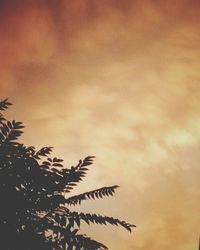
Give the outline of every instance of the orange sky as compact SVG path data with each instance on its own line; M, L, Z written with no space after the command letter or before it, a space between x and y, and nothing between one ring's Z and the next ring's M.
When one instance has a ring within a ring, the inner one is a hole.
M85 229L88 233L109 246L111 250L197 250L200 231L200 186L199 182L200 170L200 59L200 2L192 0L169 1L93 0L58 1L50 0L1 0L0 5L0 87L1 99L8 97L15 104L9 112L8 116L25 122L26 128L23 138L28 145L43 146L53 146L56 155L64 158L69 165L88 155L96 155L97 159L86 180L76 192L84 191L106 185L120 184L116 197L102 201L83 203L83 211L93 211L122 218L137 225L135 232L131 235L118 228L96 226Z

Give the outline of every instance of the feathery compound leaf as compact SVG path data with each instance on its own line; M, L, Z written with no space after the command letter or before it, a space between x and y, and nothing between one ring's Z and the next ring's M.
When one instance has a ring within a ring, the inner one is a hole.
M10 143L18 139L18 137L20 137L23 132L21 129L24 128L23 124L21 122L17 122L14 120L13 119L12 123L8 121L7 123L3 123L0 129L1 129L0 138L0 144L6 143Z
M8 102L8 99L4 99L3 101L0 101L0 111L3 111L8 108L8 106L12 105L12 103Z
M84 176L85 178L88 168L85 167L93 163L94 156L88 156L82 161L83 160L79 160L79 162L75 167L73 166L69 169L65 169L64 168L63 173L67 182L67 186L66 184L64 191L66 192L70 192L73 189L74 183L77 183L83 180L82 179Z
M119 187L120 186L115 185L115 186L108 187L104 187L99 189L84 193L79 195L73 196L67 199L66 200L65 202L69 205L74 205L81 204L81 201L89 199L97 199L102 198L106 196L111 196L115 193L115 189Z
M36 152L34 156L36 159L40 159L40 157L44 157L49 155L52 151L52 147L44 147L40 149L40 150Z
M68 212L68 216L69 216L75 220L76 219L82 220L88 224L91 222L92 223L101 224L105 224L103 225L109 224L119 226L119 225L123 227L130 232L132 227L136 227L137 226L128 223L124 221L119 220L112 217L104 216L93 214L86 213Z
M93 159L94 161L95 156L89 156L85 158L84 158L83 162L82 160L79 160L79 162L77 166L75 168L76 170L80 170L84 168L83 167L93 164Z
M62 216L67 217L68 221L73 221L78 225L76 226L80 227L80 222L81 220L85 222L89 225L91 221L91 223L102 224L107 225L105 224L109 224L117 226L121 226L130 232L131 232L132 229L131 228L136 226L112 217L97 215L96 214L84 213L72 212L67 208L62 206L62 207L57 208L54 212L54 216L53 216L57 222L59 224ZM55 218L60 218L58 219Z

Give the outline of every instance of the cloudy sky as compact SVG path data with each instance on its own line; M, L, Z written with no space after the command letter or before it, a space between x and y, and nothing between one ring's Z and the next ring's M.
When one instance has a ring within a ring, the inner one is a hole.
M7 97L15 104L7 115L25 123L26 127L23 139L28 145L43 146L53 146L55 155L64 158L67 166L74 164L81 158L88 155L96 155L95 163L91 168L87 179L75 192L80 192L103 186L116 184L121 185L115 197L102 201L83 203L82 209L122 218L138 226L131 235L120 228L94 226L85 229L88 234L109 246L111 250L194 250L198 249L198 239L200 232L200 165L200 19L200 2L196 0L153 1L109 0L58 0L1 0L0 8L0 99Z

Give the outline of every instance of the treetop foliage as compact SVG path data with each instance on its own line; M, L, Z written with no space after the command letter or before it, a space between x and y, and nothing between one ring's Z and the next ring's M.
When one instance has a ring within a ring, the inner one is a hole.
M93 162L95 156L89 156L84 159L79 161L77 165L67 168L63 165L63 160L55 157L51 158L52 147L44 147L39 150L18 142L19 137L22 135L24 126L22 122L18 122L14 120L8 121L2 113L12 104L6 99L0 102L0 196L1 200L0 213L0 248L6 250L33 250L40 249L49 250L53 249L58 250L71 250L75 249L80 250L87 250L108 249L105 245L92 239L84 234L78 233L82 222L89 224L93 223L98 224L121 226L130 232L135 225L111 217L87 213L79 213L71 210L72 206L80 205L84 201L90 199L100 199L113 195L118 187L117 185L101 188L73 196L67 196L70 192L87 174L89 167Z

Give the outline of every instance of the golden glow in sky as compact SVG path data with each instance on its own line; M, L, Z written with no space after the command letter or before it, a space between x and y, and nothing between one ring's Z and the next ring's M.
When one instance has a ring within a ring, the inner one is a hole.
M67 164L73 164L86 155L96 155L97 159L86 180L76 192L85 191L107 185L119 184L120 188L115 197L104 201L90 202L83 204L83 209L122 218L138 226L131 236L119 228L90 226L87 234L93 236L115 250L190 250L198 248L198 239L200 232L200 184L199 180L200 172L200 13L200 2L195 0L165 1L127 1L107 0L45 1L5 0L0 2L0 89L1 99L8 97L14 104L7 116L25 122L26 128L23 139L28 145L43 146L53 146L56 155L65 159Z

